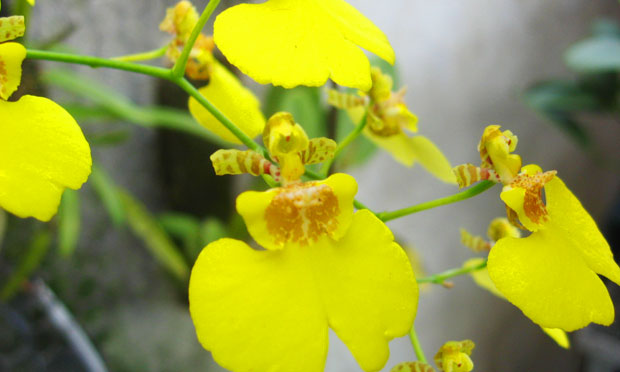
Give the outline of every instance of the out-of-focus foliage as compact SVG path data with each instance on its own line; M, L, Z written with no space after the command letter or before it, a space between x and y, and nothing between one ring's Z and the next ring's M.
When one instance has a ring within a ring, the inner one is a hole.
M588 115L616 114L619 107L618 96L620 89L619 79L620 65L620 26L615 21L607 20L600 20L593 25L592 35L588 38L574 44L565 51L565 63L576 75L574 79L551 79L533 84L524 94L525 103L545 118L556 125L586 150L594 150L588 122L583 116Z

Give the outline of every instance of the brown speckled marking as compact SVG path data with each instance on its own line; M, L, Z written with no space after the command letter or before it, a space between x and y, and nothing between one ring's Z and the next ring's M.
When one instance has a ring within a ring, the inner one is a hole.
M318 240L320 236L333 233L338 227L337 217L340 212L337 198L330 186L313 182L297 184L283 188L273 199L265 211L265 216L268 231L275 239L277 244L291 242L298 243L303 246Z
M510 186L514 188L521 188L526 190L524 200L524 210L527 217L536 224L540 224L546 220L548 213L545 205L542 199L542 190L545 184L551 180L556 175L557 171L547 171L549 172L540 173L533 175L521 174L517 176Z

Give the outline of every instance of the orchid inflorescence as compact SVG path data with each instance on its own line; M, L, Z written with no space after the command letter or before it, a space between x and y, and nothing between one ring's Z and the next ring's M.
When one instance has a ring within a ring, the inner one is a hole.
M599 274L620 285L620 270L595 222L554 170L544 172L536 165L524 165L516 152L518 136L493 124L484 129L479 145L480 165L468 164L452 167L437 145L418 133L418 118L405 103L406 88L395 89L391 76L369 62L361 47L393 65L396 56L385 34L344 0L269 0L260 4L238 4L222 12L215 19L213 37L202 33L202 28L219 1L212 0L201 15L190 2L184 0L168 10L159 28L173 37L161 50L171 68L142 67L131 62L112 63L103 59L81 62L80 57L28 50L12 40L24 34L24 19L14 15L0 20L0 207L17 216L49 221L56 212L64 188L78 189L87 180L92 164L89 147L76 121L64 109L45 97L24 96L14 103L7 100L20 84L22 61L27 57L111 67L163 77L183 87L189 93L188 110L198 123L226 142L247 147L217 150L210 158L216 175L248 174L263 177L271 187L265 191L245 191L236 198L236 207L256 245L228 237L214 241L203 248L194 264L189 281L189 309L199 341L222 367L235 371L323 371L328 348L328 329L332 329L349 349L363 371L378 371L384 367L389 357L389 340L410 334L418 361L402 361L392 371L435 371L422 354L413 326L420 294L411 261L381 216L355 201L358 185L351 175L327 172L346 144L326 137L311 138L290 112L277 112L266 120L257 97L214 54L217 47L228 62L257 82L291 88L301 85L322 86L330 79L342 88L326 90L325 100L335 109L344 111L357 126L350 138L362 133L408 168L418 162L439 180L465 188L481 182L502 184L500 199L506 208L506 217L491 221L487 239L461 230L462 244L489 257L469 259L457 273L433 276L421 281L444 284L446 278L468 272L477 284L512 303L563 347L570 347L567 333L594 323L610 325L614 318L614 307ZM439 371L472 371L473 341L447 341L433 359ZM180 69L188 78L205 83L197 90L182 76L174 75ZM312 164L324 164L324 175L308 170ZM262 133L262 146L253 140Z

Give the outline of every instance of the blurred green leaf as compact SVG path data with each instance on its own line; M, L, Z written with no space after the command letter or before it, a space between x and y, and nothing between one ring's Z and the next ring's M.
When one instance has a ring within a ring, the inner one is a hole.
M157 221L142 204L125 191L119 190L119 194L125 209L128 223L134 234L142 240L147 248L156 260L176 278L182 282L186 282L189 277L189 268L180 252L179 248L175 245Z
M620 38L605 36L599 36L584 40L573 45L565 52L565 61L568 67L580 73L592 73L616 71L620 71Z
M117 131L112 131L101 133L90 133L85 135L88 142L91 146L111 146L120 144L126 141L130 138L130 133L125 130L119 130Z
M207 219L200 225L201 248L205 245L217 240L228 236L228 231L227 227L223 224L221 220L212 217Z
M342 151L336 162L339 168L346 169L352 167L361 165L368 161L373 156L377 150L377 146L362 134L360 135ZM350 132L354 130L355 126L348 114L343 110L339 110L337 116L337 123L336 140L339 144Z
M41 230L34 234L30 243L24 250L24 253L16 269L6 282L0 291L0 300L6 301L13 297L14 294L18 292L23 282L27 280L32 273L39 267L48 250L51 243L51 235L48 230Z
M610 19L599 19L593 23L592 28L592 32L594 36L607 36L620 38L620 26L616 20Z
M190 215L181 213L170 212L158 215L158 220L163 229L170 235L182 242L185 253L189 262L194 262L196 255L196 250L202 248L200 236L200 221L196 218Z
M41 75L43 81L73 94L87 99L97 106L97 110L103 110L101 114L106 112L115 117L148 128L162 128L180 131L200 137L214 143L227 147L231 145L207 130L195 121L187 111L157 106L143 107L136 105L126 97L102 84L67 70L50 70ZM77 113L95 115L96 111L87 109L73 104L70 108L81 110Z
M599 108L598 102L596 98L587 92L583 91L578 84L571 81L554 80L539 83L531 87L525 92L524 97L527 104L534 109L539 111L558 110L573 111L594 110Z
M570 113L559 111L547 110L549 111L541 111L541 114L558 127L572 138L578 144L585 148L589 148L591 145L591 139L585 129L583 124L576 120Z
M110 176L97 164L93 162L92 171L89 180L89 184L92 186L110 217L115 226L121 226L125 221L125 210L119 192Z
M322 137L327 135L326 120L326 110L321 101L321 88L300 86L292 89L287 89L275 86L270 86L266 96L265 111L268 117L279 111L285 111L291 113L295 119L304 129L310 138Z
M189 235L197 234L200 227L200 223L198 219L190 215L181 213L170 212L158 215L158 220L163 229L173 237L182 238Z
M69 257L75 251L78 241L80 233L80 224L81 220L80 207L80 202L79 193L73 190L67 189L63 194L58 213L58 247L60 255L64 257Z

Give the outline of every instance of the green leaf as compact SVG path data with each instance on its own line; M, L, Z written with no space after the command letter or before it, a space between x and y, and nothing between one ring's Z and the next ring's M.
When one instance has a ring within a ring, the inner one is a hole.
M40 265L48 250L51 242L51 234L46 230L41 230L34 235L29 245L25 247L24 254L16 269L6 282L0 291L0 300L6 301L13 297L17 293L21 286Z
M377 146L371 141L361 134L343 150L336 161L339 167L343 169L361 165L368 161L373 156L377 150ZM355 126L348 114L343 110L339 110L337 116L337 128L336 139L339 144L350 132L354 130Z
M142 240L145 246L156 260L177 279L185 283L189 277L189 268L178 248L172 241L157 221L143 205L126 192L119 189L119 194L125 209L128 223L134 234Z
M538 111L559 110L571 111L594 110L598 109L599 105L596 97L581 89L578 84L570 81L554 80L539 83L529 88L524 95L524 99L529 106Z
M196 251L202 247L200 235L200 221L196 218L190 215L181 213L166 213L158 216L158 220L163 229L174 238L182 242L185 254L189 262L194 262L197 257Z
M592 32L594 36L607 36L620 38L620 26L615 20L611 19L599 19L593 23L592 28Z
M201 224L200 229L201 245L204 246L212 242L225 237L229 235L227 227L222 223L222 221L216 218L212 217L208 218Z
M295 119L304 129L310 138L322 137L327 135L326 120L326 111L321 102L321 88L300 86L292 89L285 89L281 87L271 86L268 91L265 106L265 111L268 117L279 111L285 111L291 113Z
M585 148L589 148L591 145L591 139L585 129L583 124L576 120L570 113L559 111L547 110L549 111L542 111L541 114L567 134L580 145Z
M130 137L129 131L125 130L118 130L116 131L110 131L102 133L91 133L85 134L86 139L91 146L112 146L121 144L127 141Z
M109 215L114 225L119 226L123 224L126 218L123 203L114 182L106 172L97 164L93 162L91 174L89 178L89 183L93 188Z
M594 73L616 71L620 71L620 38L604 36L600 36L587 39L571 46L565 53L565 61L568 67L580 73Z
M96 106L96 110L101 110L108 113L114 117L143 127L152 128L162 128L180 131L202 138L225 147L231 147L230 143L224 141L197 123L187 111L159 106L141 107L136 105L126 97L102 84L67 70L51 70L42 74L42 81L62 89L79 97L86 98ZM94 112L80 107L81 113L95 116ZM72 107L76 109L75 103Z
M79 193L73 190L67 189L63 194L58 214L58 247L60 255L64 257L68 257L72 255L76 248L80 233L80 224L81 220L80 207L80 202Z

